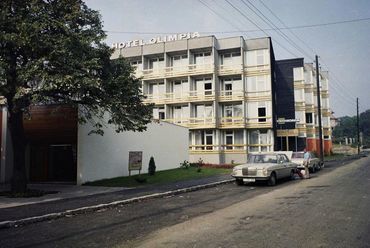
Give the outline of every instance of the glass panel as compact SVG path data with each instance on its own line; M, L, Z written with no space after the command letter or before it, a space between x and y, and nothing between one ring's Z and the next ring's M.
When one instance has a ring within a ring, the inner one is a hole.
M242 105L234 105L233 108L233 113L234 111L233 115L236 117L241 117L242 115Z

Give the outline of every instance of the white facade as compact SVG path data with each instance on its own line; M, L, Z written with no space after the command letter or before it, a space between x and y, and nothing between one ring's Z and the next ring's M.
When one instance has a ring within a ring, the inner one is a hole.
M90 181L129 175L128 167L129 155L129 151L143 151L142 169L141 173L147 173L148 166L150 157L153 156L156 164L156 171L166 170L179 167L181 162L188 159L188 129L180 126L164 122L158 123L154 122L147 125L147 131L141 132L137 132L127 131L129 132L116 133L112 127L104 128L104 136L96 135L87 135L92 128L90 125L79 125L78 130L77 181L77 185ZM139 171L133 171L132 174L137 174Z
M134 74L142 80L143 92L146 97L145 103L155 103L153 117L189 128L189 145L188 149L191 161L202 160L209 163L218 163L245 162L248 152L263 151L273 151L274 139L272 112L272 85L274 81L272 70L273 58L273 51L270 38L262 38L246 40L242 37L234 37L219 39L212 36L167 42L116 49L112 59L122 56L137 68ZM157 66L151 65L157 62Z

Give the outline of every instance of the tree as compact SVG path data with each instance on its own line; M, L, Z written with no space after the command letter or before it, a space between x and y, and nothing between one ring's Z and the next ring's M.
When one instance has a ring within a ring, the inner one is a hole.
M23 119L31 105L53 103L70 105L79 109L79 122L84 123L88 121L94 123L92 133L103 134L104 117L108 116L105 122L115 125L117 132L126 130L143 131L151 118L151 106L142 104L143 96L140 89L139 80L134 77L132 67L122 58L114 60L110 59L113 49L109 48L103 41L106 36L103 30L99 12L89 9L81 0L1 0L0 5L0 24L1 28L0 39L0 96L4 96L9 115L8 124L14 151L14 161L12 185L12 192L24 192L27 188L25 166L25 155L26 139L23 127Z
M154 175L156 170L156 166L155 164L154 157L150 157L150 159L148 169L148 174L150 175Z

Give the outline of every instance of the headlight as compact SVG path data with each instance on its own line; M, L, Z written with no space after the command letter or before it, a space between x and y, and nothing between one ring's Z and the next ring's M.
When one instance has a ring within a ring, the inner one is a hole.
M267 168L263 168L262 171L263 175L266 176L268 175L268 171Z

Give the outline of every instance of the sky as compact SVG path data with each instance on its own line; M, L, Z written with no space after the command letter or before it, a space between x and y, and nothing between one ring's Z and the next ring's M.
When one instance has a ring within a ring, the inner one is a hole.
M329 71L330 95L330 106L336 117L347 115L352 116L356 114L356 97L359 98L360 113L370 108L370 20L303 28L286 29L264 31L246 32L246 31L271 28L259 16L263 18L262 14L269 19L278 28L303 26L315 24L330 23L357 19L370 18L370 0L364 0L202 0L85 0L87 6L101 13L104 28L107 32L106 43L110 45L113 43L139 39L147 40L153 37L162 36L162 33L173 34L187 32L199 32L201 36L214 35L218 38L238 36L250 38L271 36L276 59L285 59L299 57L304 57L307 63L312 62L316 53L319 57L321 69ZM232 5L244 14L243 15L233 8ZM282 20L282 25L275 16ZM271 9L271 13L264 5ZM255 10L256 14L251 9Z

